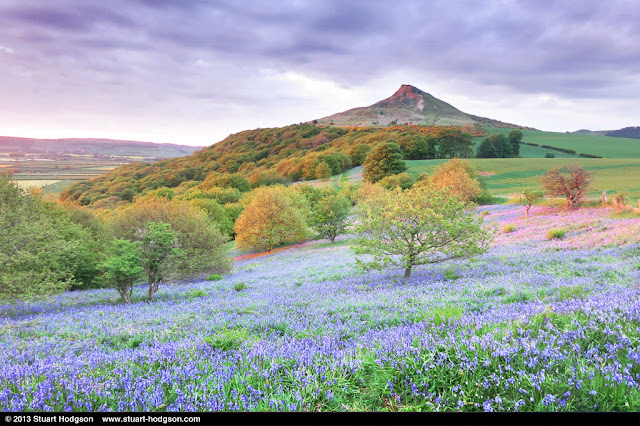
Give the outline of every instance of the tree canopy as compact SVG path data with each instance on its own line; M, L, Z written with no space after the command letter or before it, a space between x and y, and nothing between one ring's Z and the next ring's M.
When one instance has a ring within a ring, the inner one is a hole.
M446 188L439 188L432 185L424 185L406 190L382 191L373 192L356 206L359 214L354 230L356 235L355 246L358 253L372 255L372 260L358 259L358 264L365 268L381 269L388 266L394 266L404 268L404 278L409 278L414 266L440 262L451 259L471 256L485 252L493 236L483 225L483 220L481 216L465 212L465 203Z
M263 187L256 189L247 205L235 224L236 244L239 248L250 249L264 249L268 251L281 244L298 242L310 236L305 218L306 200L292 190L282 186L275 186Z
M378 145L368 154L364 163L363 168L362 175L365 180L369 182L374 183L387 176L395 175L404 172L407 168L406 164L403 158L400 146L395 143L390 142L386 142Z

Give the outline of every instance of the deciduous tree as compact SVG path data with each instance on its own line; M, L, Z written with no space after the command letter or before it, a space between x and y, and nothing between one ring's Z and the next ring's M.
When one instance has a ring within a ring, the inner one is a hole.
M466 160L462 160L455 158L454 159L436 167L431 175L426 179L419 180L416 184L417 186L428 185L430 184L440 188L447 188L452 193L460 197L463 202L470 202L478 198L483 194L483 190L481 182L477 172L473 166Z
M523 137L523 133L519 130L513 130L509 133L508 138L508 140L511 145L512 149L512 152L513 156L519 156L519 151L521 142Z
M329 239L333 243L338 235L343 234L349 225L348 217L351 209L351 201L346 197L331 191L323 196L312 209L311 218L311 225L320 237L324 237Z
M539 200L543 198L543 193L540 191L532 189L525 189L520 195L520 204L525 207L525 218L528 217L529 211L533 204Z
M384 142L377 145L367 156L363 166L362 177L369 182L374 183L387 176L393 175L404 172L407 168L406 163L403 161L401 148L396 143L388 142Z
M301 241L309 236L308 229L305 219L305 207L306 199L283 186L275 185L275 186L257 188L237 221L234 229L236 234L236 244L239 248L248 249L258 248L270 251L277 245Z
M175 268L172 264L177 264L177 256L182 254L178 247L178 242L172 230L170 224L161 222L149 222L142 228L138 230L137 236L141 244L141 248L142 252L141 256L143 269L148 278L149 287L148 298L153 299L154 294L158 290L160 282Z
M569 164L547 171L541 178L541 183L549 195L554 196L564 196L567 201L566 208L578 208L588 191L591 180L591 174L586 171L578 164Z
M117 289L121 297L126 303L130 303L133 291L134 284L138 279L142 277L143 271L140 246L140 242L133 242L123 239L114 239L107 250L107 259L100 265L104 272L104 278L107 284Z
M493 236L483 225L483 217L465 212L465 203L446 188L439 188L432 185L426 185L405 190L383 191L366 198L358 204L358 221L353 229L356 235L355 246L358 253L372 255L374 260L366 261L358 258L358 264L366 269L370 268L381 269L388 266L394 266L404 268L404 278L409 278L412 270L415 266L445 261L451 259L471 256L485 252Z

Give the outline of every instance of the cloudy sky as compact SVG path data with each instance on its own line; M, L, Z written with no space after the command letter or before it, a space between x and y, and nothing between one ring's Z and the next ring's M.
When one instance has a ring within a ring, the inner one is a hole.
M613 129L640 124L640 1L581 1L510 0L490 1L414 0L209 0L0 0L0 135L35 137L101 137L208 146L239 130L286 125L315 119L354 107L369 105L389 96L403 84L411 84L469 113L546 130Z

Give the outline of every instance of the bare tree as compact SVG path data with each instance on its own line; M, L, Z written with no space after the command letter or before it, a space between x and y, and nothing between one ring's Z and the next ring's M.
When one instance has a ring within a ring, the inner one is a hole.
M565 196L567 201L566 209L579 207L587 192L591 179L591 174L587 172L578 164L569 164L547 171L541 178L541 183L549 195L556 196Z

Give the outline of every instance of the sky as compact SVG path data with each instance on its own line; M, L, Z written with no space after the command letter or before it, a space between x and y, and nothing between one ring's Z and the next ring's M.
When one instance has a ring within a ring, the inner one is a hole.
M367 106L392 95L403 84L411 84L465 112L548 131L609 130L640 124L640 1L462 0L239 0L38 0L0 0L0 135L43 138L94 137L208 146L237 131L287 125L308 121L360 106Z

